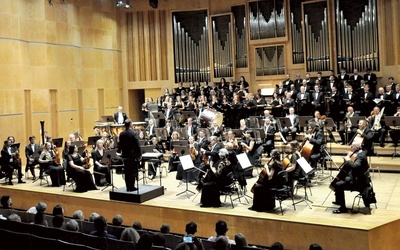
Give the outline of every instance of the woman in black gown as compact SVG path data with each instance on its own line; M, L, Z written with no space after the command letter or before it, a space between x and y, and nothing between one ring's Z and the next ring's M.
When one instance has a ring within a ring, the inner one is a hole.
M104 148L104 141L100 139L101 140L97 140L95 149L92 152L92 157L94 164L94 171L98 173L94 173L95 184L98 186L102 186L107 185L111 183L111 179L110 170L108 166L102 162L103 157L106 150ZM99 173L103 173L104 175L99 174Z
M68 163L67 168L67 175L75 181L76 185L75 193L76 192L85 192L91 190L97 190L97 188L94 183L93 180L92 174L84 167L85 161L85 160L78 152L78 147L73 145L69 147Z

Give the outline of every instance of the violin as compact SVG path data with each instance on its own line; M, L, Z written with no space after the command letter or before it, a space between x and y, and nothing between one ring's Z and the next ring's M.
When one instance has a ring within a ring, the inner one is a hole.
M54 160L53 160L55 164L60 165L61 163L59 153L57 148L54 144L53 149L53 154Z
M84 168L87 169L89 169L91 167L90 162L90 157L87 150L86 148L84 152L86 153L85 159L84 157L85 164Z

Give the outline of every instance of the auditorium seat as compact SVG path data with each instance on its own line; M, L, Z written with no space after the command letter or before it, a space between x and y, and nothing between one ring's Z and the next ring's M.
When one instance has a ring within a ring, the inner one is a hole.
M92 247L96 249L105 250L107 250L107 238L94 236L87 234L83 233L82 235L82 239L81 243L86 246Z
M76 244L68 242L62 241L63 240L58 240L57 243L57 249L60 250L87 250L87 247L86 249L85 245L80 244Z
M132 242L124 241L113 239L107 238L107 247L109 250L116 249L126 249L135 250L136 248L135 244Z
M28 233L22 233L5 230L2 233L3 240L1 244L1 246L4 250L25 249L31 249L30 242L30 234Z
M57 249L57 240L53 238L50 238L42 237L31 234L30 239L31 237L31 250L35 250L52 249Z
M120 237L122 232L125 228L125 227L109 225L107 227L107 232L112 235L114 235L118 240Z
M163 234L163 235L165 239L165 246L169 248L174 249L176 245L177 245L181 242L182 238L182 236L175 235L171 234Z

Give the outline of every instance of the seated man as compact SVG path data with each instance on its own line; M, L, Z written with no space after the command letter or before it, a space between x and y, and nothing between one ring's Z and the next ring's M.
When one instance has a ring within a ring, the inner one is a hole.
M228 242L230 244L235 245L235 241L228 238L230 237L226 236L226 232L228 231L227 223L223 220L220 220L216 222L215 232L216 230L216 236L212 236L207 239L210 241L216 242L217 240L220 236L224 237Z
M9 185L13 185L12 181L12 177L14 169L18 169L18 183L26 183L22 180L21 165L16 162L16 154L17 153L13 152L12 147L11 148L12 142L9 140L5 140L4 143L3 149L1 151L1 171L5 173L7 178L9 179L8 182Z
M270 156L271 151L274 147L274 144L275 128L273 124L271 124L270 118L265 118L265 126L264 124L265 138L264 149L268 156L269 158Z
M310 164L313 169L316 169L318 161L321 157L321 154L326 144L323 132L318 125L319 124L313 123L309 123L309 132L306 136L306 137L313 146L312 153L310 157Z
M354 136L357 130L357 124L352 124L350 118L354 116L355 116L354 110L353 107L349 106L347 109L347 112L344 119L343 118L344 127L339 130L338 132L341 138L342 143L340 144L344 145L350 141Z
M345 158L346 161L342 167L343 171L348 170L349 174L343 179L333 182L332 187L334 188L336 200L333 203L340 206L338 210L334 210L333 213L346 213L347 211L344 192L346 190L353 190L362 191L369 186L369 177L368 179L369 172L367 172L369 168L366 151L361 151L361 143L356 142L351 145L351 149ZM369 207L369 204L364 204L368 207ZM350 159L354 158L354 162Z
M90 235L92 235L100 237L105 237L113 239L117 239L116 238L115 236L108 233L106 229L107 228L107 224L106 219L102 216L100 216L95 219L94 220L94 226L96 230L91 232Z
M296 134L299 128L298 129L299 123L299 119L298 115L294 113L295 111L293 107L289 109L289 113L286 117L290 118L291 124L290 126L286 126L282 128L282 133L285 139L289 133L292 135L292 140L296 140Z

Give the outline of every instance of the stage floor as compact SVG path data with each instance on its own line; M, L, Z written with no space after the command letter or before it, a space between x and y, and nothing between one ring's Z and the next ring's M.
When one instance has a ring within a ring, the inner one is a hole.
M346 232L346 230L366 233L360 238L371 241L369 231L400 221L400 174L386 173L379 174L375 173L372 177L377 200L377 210L372 203L372 214L368 216L361 200L361 213L353 214L333 214L332 211L338 207L331 204L334 199L334 193L329 189L330 179L315 182L315 186L310 187L313 195L309 194L309 198L312 202L311 209L304 203L297 204L295 211L289 200L283 202L284 216L281 215L279 207L271 213L259 213L247 209L252 205L252 200L248 198L249 204L243 198L241 203L234 201L234 208L231 207L229 196L224 203L224 196L220 196L224 206L217 208L200 208L200 195L189 194L189 199L186 194L176 195L186 189L184 183L178 187L179 183L175 178L177 172L172 172L165 176L165 170L160 183L164 188L164 195L139 204L116 201L110 201L109 196L110 187L103 191L97 190L84 193L74 193L69 186L64 192L62 187L48 187L44 185L40 186L38 181L34 183L28 179L26 184L16 184L12 186L0 184L0 194L11 194L13 199L14 207L27 209L42 200L48 203L49 208L59 203L63 205L67 216L71 216L76 209L83 209L86 218L93 212L97 212L106 216L109 222L115 214L120 213L124 218L124 225L131 225L135 221L141 221L145 228L158 230L162 223L171 224L171 232L184 233L184 225L191 220L196 221L199 225L198 235L206 237L214 234L214 227L216 220L220 218L228 221L229 230L228 237L233 238L235 234L241 232L248 238L248 242L263 245L269 245L276 241L281 241L287 248L296 249L298 245L305 247L314 242L320 243L328 249L334 249L336 233L330 235L329 230ZM125 187L124 181L121 175L114 174L114 183L117 188ZM305 232L297 230L291 233L291 237L284 236L287 227L294 228L298 227L303 228L311 228ZM356 192L346 192L347 207L351 208ZM361 246L352 249L365 249L373 243L362 245L358 243L350 244L350 242L358 240L350 237L348 246ZM247 180L249 191L258 178L257 170L253 170L254 177ZM146 180L148 185L160 186L159 175L153 180ZM299 189L294 201L302 199L304 193L304 189ZM189 189L196 193L195 186L189 183ZM400 236L397 230L390 234L395 237ZM306 240L300 244L297 238ZM333 171L332 175L336 176L337 172ZM248 191L249 196L253 195ZM266 232L271 232L266 236Z

